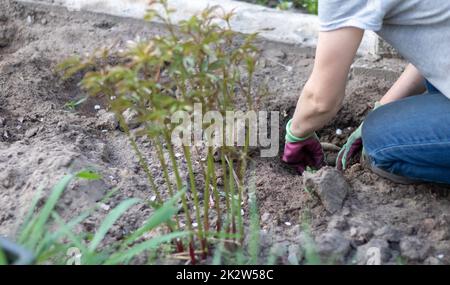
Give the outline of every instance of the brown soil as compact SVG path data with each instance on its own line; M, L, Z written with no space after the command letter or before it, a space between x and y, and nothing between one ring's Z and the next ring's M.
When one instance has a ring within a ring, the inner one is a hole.
M66 192L59 206L62 217L69 217L97 203L107 191L116 187L120 190L107 206L112 207L125 198L136 197L149 200L153 195L123 133L101 122L102 113L95 110L97 104L104 108L102 101L89 100L75 113L63 107L69 101L83 97L76 80L62 81L54 71L55 64L72 55L89 52L99 47L117 43L122 44L138 35L146 37L161 33L161 27L136 21L86 13L69 13L63 9L13 4L9 1L2 1L0 10L0 234L14 237L38 188L50 189L64 174L88 167L96 169L104 176L103 180L94 183L74 182ZM318 250L325 262L350 263L366 263L366 251L371 247L380 248L383 264L413 263L450 264L450 201L445 187L433 185L404 186L393 184L364 169L358 163L344 174L352 188L341 212L333 215L328 214L318 199L303 188L303 179L280 163L279 157L265 159L254 157L256 187L262 226L261 243L266 253L273 244L284 253L280 263L292 263L292 255L297 255L301 262L305 233L299 225L308 224L308 233L316 238ZM261 41L260 45L264 52L259 67L257 78L259 84L267 84L271 95L266 99L266 109L280 111L282 127L293 112L297 97L312 68L314 51L305 48ZM351 76L344 106L335 120L320 132L321 140L341 145L354 128L358 126L374 102L384 94L392 83L373 77ZM138 206L128 212L108 235L109 239L118 239L141 224L152 211L148 206ZM145 149L152 171L161 172L155 153L150 144L143 140L139 144ZM85 230L92 230L107 213L106 206L96 211L84 225ZM336 241L330 246L326 241L331 237ZM156 182L162 187L163 181L160 176ZM336 129L344 130L342 135L336 135ZM337 253L344 253L342 257L332 258Z

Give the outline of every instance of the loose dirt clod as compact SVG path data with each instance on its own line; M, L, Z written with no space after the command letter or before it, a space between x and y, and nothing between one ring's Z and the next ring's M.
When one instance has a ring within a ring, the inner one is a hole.
M349 185L343 176L341 172L331 167L326 167L315 173L308 172L304 174L304 185L307 189L311 190L316 193L329 213L333 214L341 210L345 199L350 189Z
M98 113L98 121L96 122L96 126L98 129L105 130L110 130L112 131L118 128L119 124L117 119L114 113L108 112L104 110L100 110Z
M341 232L336 230L332 230L323 234L316 239L317 246L317 250L320 255L324 261L329 261L341 263L344 261L351 248L349 239L348 241L345 237Z
M15 34L15 29L11 27L5 26L4 27L2 22L2 27L0 27L0 48L4 48L8 46L9 46L13 39Z
M423 261L426 257L429 252L430 248L430 246L422 241L416 237L404 237L400 242L400 248L402 256L402 257L406 258L411 261Z
M128 109L123 112L123 115L125 122L130 129L134 129L138 127L139 127L140 124L138 118L138 114L135 110L129 109Z

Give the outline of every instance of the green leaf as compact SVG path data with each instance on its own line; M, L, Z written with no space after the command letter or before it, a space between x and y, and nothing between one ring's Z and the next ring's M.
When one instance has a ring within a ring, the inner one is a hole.
M93 171L89 170L83 170L85 171L81 171L76 174L76 177L81 179L88 180L98 180L102 178L103 177L99 174Z

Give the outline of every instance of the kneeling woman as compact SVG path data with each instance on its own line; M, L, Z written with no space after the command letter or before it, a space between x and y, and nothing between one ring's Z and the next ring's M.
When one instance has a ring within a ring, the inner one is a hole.
M348 74L365 30L375 31L395 48L410 63L398 80L379 102L374 102L374 109L359 128L351 135L338 156L337 167L345 170L354 156L364 148L363 156L373 171L382 176L399 183L420 182L420 181L450 184L450 1L444 0L423 1L419 0L330 0L319 2L319 15L321 26L313 71L300 96L294 116L287 126L286 144L283 160L297 169L300 174L308 167L319 168L324 165L324 154L315 132L332 120L340 108L343 101Z

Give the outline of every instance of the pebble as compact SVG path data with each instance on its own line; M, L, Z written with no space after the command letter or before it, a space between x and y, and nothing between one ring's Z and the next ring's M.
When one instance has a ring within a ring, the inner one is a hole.
M129 129L135 129L139 127L140 125L140 123L138 119L138 113L137 111L130 108L128 108L128 109L124 111L122 115L123 115L125 122L127 125Z
M350 235L352 238L353 243L357 245L358 246L364 244L370 240L373 235L373 229L369 226L362 225L357 227L352 227L350 230Z
M26 20L29 25L33 24L34 20L32 16L30 15L28 15L27 18L27 20Z
M38 133L39 129L39 127L36 127L28 129L25 133L25 137L28 138L30 138L34 136Z
M100 110L101 108L101 106L99 105L95 105L94 108L96 110Z
M105 211L109 211L110 210L110 206L106 204L102 203L100 204L100 208L104 210Z
M343 132L341 129L337 129L336 131L336 135L339 136L340 136L344 133Z
M110 112L108 112L105 110L99 110L98 114L98 118L95 124L96 128L103 130L101 131L106 133L109 129L110 130L112 131L117 129L119 125L119 123L114 113Z
M269 222L270 214L267 212L265 212L261 217L261 221L262 223L266 223L268 220Z
M382 239L372 239L370 242L363 246L357 247L356 259L356 263L360 265L380 265L384 263L388 262L391 257L391 253L390 251L389 244L386 240Z
M428 257L424 262L425 265L439 265L441 264L440 260L434 257Z

